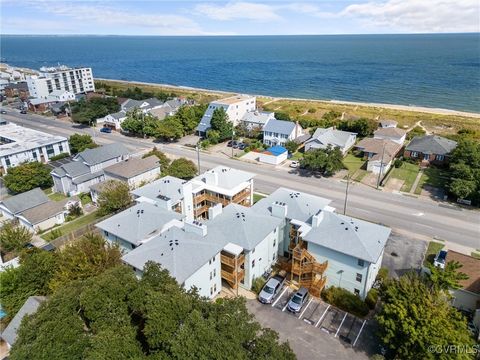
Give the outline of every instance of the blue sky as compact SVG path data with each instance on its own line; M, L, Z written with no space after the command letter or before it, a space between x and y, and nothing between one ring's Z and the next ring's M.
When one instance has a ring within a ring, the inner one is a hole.
M85 1L73 0L69 1L49 0L0 0L1 20L0 31L4 34L103 34L126 35L256 35L339 34L402 33L470 32L480 32L480 6L477 0L390 0L282 1L186 1L182 0L172 1Z

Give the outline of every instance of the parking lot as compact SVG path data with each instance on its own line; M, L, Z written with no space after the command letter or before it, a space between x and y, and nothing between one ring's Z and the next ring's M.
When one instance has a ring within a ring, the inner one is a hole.
M368 359L367 355L375 353L376 346L373 334L372 324L367 320L361 319L334 307L316 298L310 297L299 313L292 313L288 311L287 304L294 292L291 288L285 286L280 292L272 304L264 305L252 300L253 304L249 304L250 309L264 326L268 326L280 333L282 339L287 339L299 358L319 359L328 358L349 358L354 353L356 359L361 353ZM316 345L316 350L305 345L305 340L312 336L316 339L309 339ZM294 328L290 328L289 323L294 324Z

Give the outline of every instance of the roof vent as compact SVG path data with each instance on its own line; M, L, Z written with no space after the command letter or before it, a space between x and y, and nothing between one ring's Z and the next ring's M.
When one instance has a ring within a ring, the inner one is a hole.
M348 227L345 227L345 230L348 230Z

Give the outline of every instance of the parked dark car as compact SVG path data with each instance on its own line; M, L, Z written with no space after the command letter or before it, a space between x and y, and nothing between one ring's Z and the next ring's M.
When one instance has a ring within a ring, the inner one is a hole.
M285 280L285 277L279 275L275 275L275 276L269 279L264 286L258 296L259 301L264 304L271 304L277 295L281 290Z
M7 114L7 112L6 111L2 109L1 111L0 109L0 113L3 114Z
M302 308L308 299L309 296L308 291L306 288L302 287L292 296L288 303L287 308L290 312L299 313Z
M227 146L230 147L237 148L238 146L238 141L234 140L231 140L227 142Z
M100 129L100 132L105 133L111 133L112 131L112 129L107 127L104 127Z
M20 111L20 114L27 114L27 110L23 109Z
M241 142L238 146L239 151L240 150L244 150L247 146L246 144L242 143Z

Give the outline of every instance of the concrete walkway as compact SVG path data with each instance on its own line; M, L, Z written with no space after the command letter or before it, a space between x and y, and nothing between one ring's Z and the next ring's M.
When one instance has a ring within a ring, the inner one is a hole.
M421 177L423 174L423 169L420 169L414 182L409 192L409 193L413 194L415 191L417 187Z

